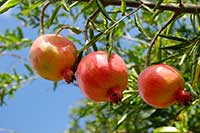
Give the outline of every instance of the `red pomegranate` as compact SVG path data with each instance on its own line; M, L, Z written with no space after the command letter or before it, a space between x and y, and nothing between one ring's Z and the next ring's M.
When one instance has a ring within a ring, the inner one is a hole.
M45 34L47 35L42 35L35 40L32 45L30 51L30 61L34 70L42 77L49 80L56 81L62 80L64 78L69 84L72 80L72 74L73 76L72 68L74 64L77 57L77 52L76 48L72 42L66 38L62 36L53 34Z
M126 89L128 81L128 74L125 62L123 60L121 57L113 53L112 52L108 61L107 54L107 53L103 51L97 51L89 54L81 60L81 61L78 66L76 73L76 77L78 84L81 89L85 94L88 97L92 100L98 102L105 101L109 101L113 103L116 103L120 101L122 97L122 91Z
M153 65L147 68L143 71L140 74L138 78L138 83L139 93L144 101L148 104L156 108L165 108L176 103L177 102L181 104L185 104L192 100L189 93L183 90L184 88L184 80L180 72L174 68L168 65L164 64L156 64L158 65Z

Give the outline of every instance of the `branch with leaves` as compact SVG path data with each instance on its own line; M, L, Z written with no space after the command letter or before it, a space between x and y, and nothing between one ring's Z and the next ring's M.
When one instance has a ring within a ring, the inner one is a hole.
M140 0L142 1L125 0L127 7L132 7L136 8L140 6L140 5L144 5L148 7L149 8L156 10L164 10L176 12L187 13L196 13L200 12L200 5L190 4L184 4L182 3L180 7L180 3L176 4L170 3L171 4L167 3L158 3L160 2L156 3L147 1ZM106 6L112 5L116 6L120 6L121 4L121 0L101 0L102 3ZM91 0L71 0L73 1L77 1L88 2Z

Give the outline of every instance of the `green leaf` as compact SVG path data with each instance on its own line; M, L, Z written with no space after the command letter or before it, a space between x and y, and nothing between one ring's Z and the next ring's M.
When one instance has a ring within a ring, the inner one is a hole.
M153 10L144 4L143 3L142 7L149 12L151 13L155 12Z
M108 61L112 52L113 46L113 34L114 28L113 31L112 29L110 33L109 31L109 35L108 33L107 38L108 42L106 46L107 53L107 57Z
M196 15L197 16L198 26L198 31L200 31L200 16L198 12Z
M195 72L194 78L192 83L192 87L193 87L198 83L200 74L200 60L198 60L198 61Z
M22 80L18 74L16 70L17 69L13 69L14 74L16 82L19 84L20 84L21 80Z
M186 52L185 54L183 54L179 63L180 67L182 65L187 56Z
M161 127L157 128L152 132L155 133L162 133L160 132L165 133L163 132L168 133L166 132L170 133L168 132L172 133L176 133L180 132L176 127L168 126L164 126L166 127Z
M149 39L151 39L147 34L143 28L139 19L138 15L136 13L134 19L135 17L135 24L138 29L142 34L143 32L143 35L147 37L147 39L151 40Z
M89 29L90 39L94 38L94 31L91 29ZM99 50L98 49L96 45L96 43L95 43L93 44L92 44L94 52L95 51Z
M118 128L123 122L124 122L128 115L128 113L125 113L117 123Z
M96 0L97 5L102 14L109 20L113 22L115 21L110 17L106 11L104 6L101 2L100 0Z
M55 91L58 85L58 82L56 81L54 82L53 83L53 90Z
M126 1L125 0L121 0L121 3L120 10L124 16L126 9Z
M160 6L164 0L158 0L158 3L157 1L156 5L153 10L155 11L156 9L160 7Z
M58 13L61 7L61 5L60 5L56 7L51 16L47 24L47 28L48 28L52 25L53 21L56 17L56 16Z
M94 2L95 4L95 0L91 0L86 4L85 5L75 17L76 20L84 11L85 11L91 8L92 7L93 7Z
M158 35L161 37L166 38L171 40L184 42L191 43L190 40L186 39L188 38L174 36L166 35L168 36L164 35L160 34L162 35Z
M187 43L181 43L179 44L170 46L160 47L160 49L165 49L174 50L178 50L182 48L184 48L190 45Z
M25 68L28 70L30 75L33 75L34 73L32 69L28 64L24 64Z
M62 0L62 3L65 10L69 12L70 10L70 6L68 4L68 0Z
M82 33L82 29L81 31L78 27L71 26L68 26L68 30L69 29L73 32L77 34L78 34Z
M22 39L24 37L23 34L22 30L19 26L16 28L17 32L18 38Z
M9 0L3 4L0 8L0 14L4 13L5 12L9 9L17 5L23 1L21 0Z
M41 6L45 0L40 0L34 3L32 3L30 7L22 11L22 14L27 15L36 8Z
M196 34L196 29L197 29L196 25L196 21L195 16L196 15L192 14L190 16L190 21L194 31Z
M4 3L8 0L0 0L0 8Z

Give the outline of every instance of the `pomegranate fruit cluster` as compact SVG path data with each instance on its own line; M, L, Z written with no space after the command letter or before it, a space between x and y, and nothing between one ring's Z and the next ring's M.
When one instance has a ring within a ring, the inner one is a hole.
M121 57L111 52L110 58L108 59L107 53L103 51L98 51L96 52L92 52L82 59L78 65L77 70L75 75L78 84L80 88L87 97L94 101L100 102L103 101L109 101L115 103L119 102L122 97L122 91L126 89L128 82L128 72L125 63ZM77 50L74 44L66 38L62 36L53 34L45 34L47 35L42 35L35 40L32 45L30 51L30 61L34 70L35 70L37 74L46 79L54 81L58 81L64 79L68 83L72 82L73 71L72 70L74 65L77 58Z
M148 104L156 108L165 108L176 103L177 102L181 104L185 104L191 101L191 97L189 93L185 91L184 90L184 86L185 82L180 72L174 68L168 65L164 64L156 64L158 65L153 65L147 68L141 72L138 78L138 85L139 93L144 101Z
M117 54L111 53L109 59L106 51L96 51L89 54L82 59L78 65L76 72L75 77L80 88L85 95L92 100L98 102L104 101L108 101L114 103L118 103L122 98L122 92L127 88L128 80L128 73L126 65L123 59L119 56ZM45 34L47 35L42 35L35 40L32 45L30 51L30 61L34 70L42 77L46 79L54 81L58 81L64 79L68 83L72 82L74 73L73 70L74 65L77 58L77 50L75 46L71 41L64 37L59 35L51 34ZM157 64L147 68L141 72L138 78L138 85L139 93L144 101L148 104L156 108L165 108L177 102L181 104L185 104L191 101L191 97L189 93L184 90L184 86L185 82L180 72L174 68L168 65L162 64Z

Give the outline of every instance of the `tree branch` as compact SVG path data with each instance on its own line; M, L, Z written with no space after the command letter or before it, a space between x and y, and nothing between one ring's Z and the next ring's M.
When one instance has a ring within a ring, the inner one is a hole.
M187 13L196 13L200 12L200 5L190 4L182 4L180 7L180 4L175 4L169 3L167 4L163 3L156 9L161 10L165 10L174 12ZM140 2L135 1L131 0L126 0L126 4L128 7L132 7L136 8L140 6L142 4L148 7L153 9L154 7L155 9L156 3L144 1ZM121 0L101 0L102 3L106 6L111 5L120 6L121 4ZM91 0L73 0L72 1L88 2Z
M145 67L148 67L150 65L150 61L151 51L158 37L162 32L162 30L163 32L172 21L173 23L173 19L174 21L179 14L180 16L180 13L179 12L175 12L174 14L166 24L157 32L151 41L149 48L147 52L146 62L145 63Z

